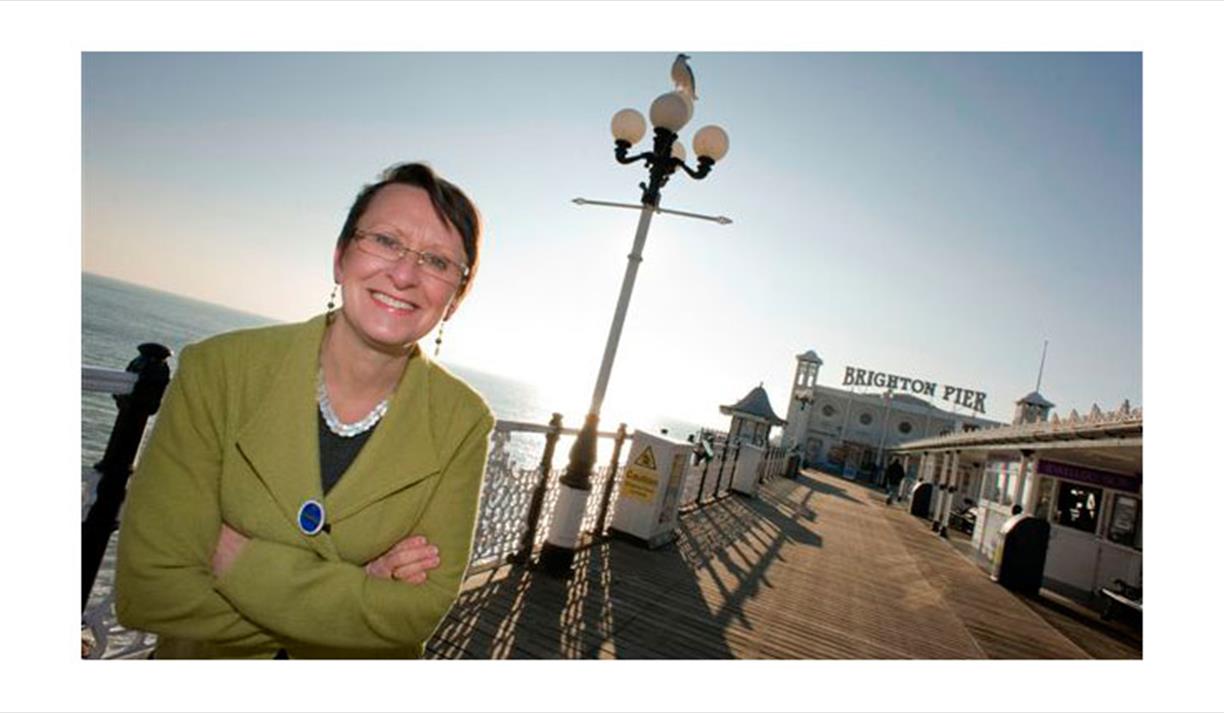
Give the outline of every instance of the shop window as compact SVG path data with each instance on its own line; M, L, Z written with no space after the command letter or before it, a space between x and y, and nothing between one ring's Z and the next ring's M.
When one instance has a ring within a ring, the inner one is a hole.
M836 409L831 405L825 404L822 408L821 412L825 418L829 418L833 417L836 413Z
M913 428L912 424L907 421L901 421L898 426L898 431L902 434L908 434L912 432Z
M1050 478L1041 478L1036 504L1034 510L1034 516L1040 519L1048 519L1053 502L1055 481Z
M1116 494L1107 532L1107 537L1111 542L1130 547L1141 548L1140 529L1141 503L1137 498Z
M859 417L859 421L861 425L866 426L870 426L873 421L873 416L869 413L862 413Z
M986 499L1006 506L1014 504L1014 496L1013 491L1018 480L1019 472L1019 463L1015 461L994 461L989 463L986 472L986 485L982 495Z
M1096 532L1102 498L1101 489L1063 481L1060 485L1057 501L1056 521L1057 524L1090 533Z
M994 468L989 465L983 476L983 486L981 492L981 496L984 500L997 501L998 489L994 473Z

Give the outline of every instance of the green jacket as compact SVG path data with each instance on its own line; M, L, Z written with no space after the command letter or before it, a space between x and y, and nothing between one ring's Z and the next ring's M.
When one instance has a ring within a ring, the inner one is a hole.
M408 364L384 418L337 485L324 497L321 485L315 395L318 355L325 324L322 315L305 323L241 331L217 336L184 349L152 434L131 480L120 531L116 577L116 612L122 625L159 634L158 657L272 657L282 647L293 657L420 657L425 643L455 601L469 559L493 417L479 394L418 352ZM439 548L441 562L422 585L370 578L362 567L408 534L421 534ZM230 570L222 578L214 578L209 563L222 521L251 538ZM297 525L297 511L308 498L324 503L329 530L308 537Z

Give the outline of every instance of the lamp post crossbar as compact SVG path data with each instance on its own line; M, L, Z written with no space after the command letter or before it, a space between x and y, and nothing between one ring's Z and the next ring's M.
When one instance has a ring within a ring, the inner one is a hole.
M725 216L715 216L655 207L654 212L711 221L723 225L732 224L733 220ZM593 200L578 197L571 201L578 205L591 205L624 208L638 210L643 206L639 204L632 204Z

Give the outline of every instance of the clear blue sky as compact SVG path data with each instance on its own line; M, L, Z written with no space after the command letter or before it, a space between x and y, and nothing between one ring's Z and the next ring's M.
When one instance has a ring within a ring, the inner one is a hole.
M1033 388L1043 339L1051 340L1042 391L1060 411L1142 403L1141 244L1142 68L1139 54L871 54L690 52L700 100L682 141L707 122L722 125L730 134L731 152L704 182L677 175L663 191L663 207L732 217L730 227L659 214L654 219L606 402L604 422L654 413L725 427L717 409L762 382L783 416L797 353L814 348L826 361L819 382L836 385L848 364L987 391L988 417L1009 420L1013 401ZM82 268L284 320L301 320L322 309L330 288L330 249L354 193L386 164L421 158L468 190L488 223L482 271L469 299L447 330L444 360L540 385L566 414L580 415L589 401L636 223L634 211L572 205L574 196L635 203L645 171L615 164L608 120L621 107L646 108L669 84L670 53L214 54L92 54L82 57Z

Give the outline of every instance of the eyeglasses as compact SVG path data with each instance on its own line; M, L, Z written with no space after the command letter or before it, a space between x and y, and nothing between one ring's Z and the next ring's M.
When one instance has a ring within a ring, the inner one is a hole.
M415 257L415 264L422 269L425 274L455 286L465 281L470 273L470 268L451 259L428 251L416 250L403 244L400 240L381 232L356 231L354 235L356 247L370 255L394 263L410 254Z

